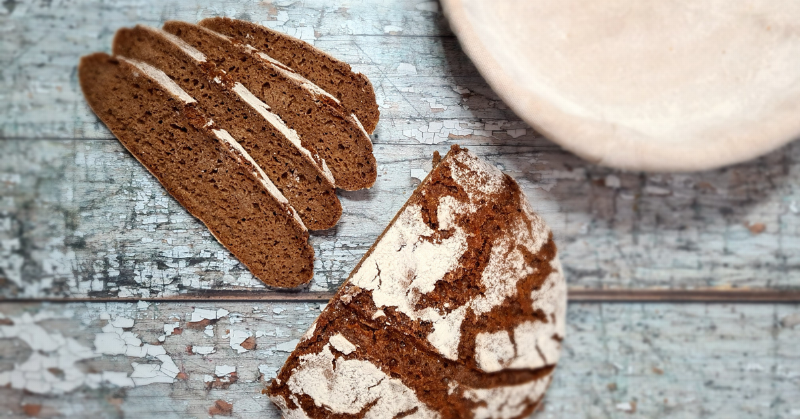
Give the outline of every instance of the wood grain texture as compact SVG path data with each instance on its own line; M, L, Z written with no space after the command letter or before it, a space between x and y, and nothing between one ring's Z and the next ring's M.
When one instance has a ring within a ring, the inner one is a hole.
M719 289L696 288L686 290L672 289L585 289L572 287L569 291L569 301L575 303L740 303L753 304L800 303L800 291L793 290L724 288ZM149 303L168 302L208 302L225 303L248 302L308 302L327 303L334 296L334 292L317 291L295 292L254 292L250 290L224 290L215 289L167 296L160 296L144 298L111 296L106 297L98 296L51 298L34 298L4 299L10 303L35 303L58 302L65 303L88 302L135 302L144 301Z
M0 298L15 302L0 302L0 379L22 373L40 393L24 390L25 385L0 386L0 411L7 417L103 417L205 417L218 398L233 403L233 418L277 418L277 413L259 391L285 360L292 345L319 313L319 308L344 279L430 168L429 156L453 143L463 144L517 178L536 209L553 228L574 299L595 303L570 305L564 355L540 418L625 418L633 410L642 417L798 417L800 305L796 304L690 304L654 303L667 294L670 301L743 300L742 294L770 295L771 303L800 291L800 145L791 145L753 162L711 172L671 175L626 173L589 165L556 147L518 119L491 91L459 48L435 2L411 0L350 2L340 5L320 0L248 2L235 0L185 2L137 0L110 3L97 0L14 0L0 3L0 223ZM340 193L345 212L338 227L311 237L317 256L313 284L303 293L280 293L265 289L158 185L91 114L78 89L75 68L80 55L109 49L115 29L140 23L156 26L169 19L195 20L219 15L253 20L314 43L366 74L375 85L382 116L374 140L380 175L373 190ZM53 395L53 382L67 378L64 369L47 370L45 359L58 353L58 336L74 338L87 358L71 363L82 383L62 396ZM116 354L120 343L101 329L111 321L124 327L131 318L130 355ZM206 375L216 382L216 366L235 366L239 380L226 389L205 383ZM226 309L216 323L189 325L194 309ZM257 347L241 353L230 344L251 332ZM85 299L80 303L23 303L23 299ZM146 343L164 349L164 355L137 357ZM169 382L122 387L110 383L127 385L137 367L140 384L152 379ZM647 303L601 303L623 294ZM14 322L27 325L14 333L7 328ZM137 299L172 300L137 304Z
M616 172L586 165L570 154L544 147L499 145L472 145L472 149L518 179L534 207L553 229L570 285L575 288L678 288L738 288L800 289L800 214L795 213L800 173L787 162L800 162L800 146L793 145L756 162L720 171L688 175L644 175ZM264 288L240 263L224 250L198 221L190 216L116 141L86 140L0 140L0 155L14 156L0 165L0 275L7 283L0 293L7 298L85 297L165 297L208 290L243 290ZM433 150L446 151L444 145L400 145L376 143L375 152L380 168L377 183L371 190L340 193L345 212L335 229L311 234L316 253L315 276L309 291L333 291L344 279L427 172Z
M579 288L647 289L740 288L800 289L800 145L791 145L753 162L711 172L667 175L618 172L590 165L554 146L513 115L484 82L458 46L434 2L360 2L339 6L320 1L247 3L234 1L186 3L135 0L119 3L38 1L6 3L0 9L4 40L0 49L0 128L0 276L5 284L0 291L3 298L165 297L219 290L246 290L263 288L127 154L85 105L76 82L75 67L78 56L97 50L108 50L115 28L141 23L157 26L167 19L197 20L207 16L224 15L253 20L305 39L347 61L370 77L375 86L383 118L373 137L380 177L372 190L340 193L345 212L339 226L311 238L318 258L311 292L331 292L342 282L428 169L431 153L454 143L466 145L516 178L555 233L570 285Z
M23 405L40 405L45 418L63 415L78 417L205 417L217 398L233 404L233 418L278 417L277 412L260 392L266 379L273 377L300 336L321 311L318 303L172 303L0 304L0 370L24 376L9 387L0 387L0 408L10 417L24 417ZM800 305L646 304L570 304L568 311L567 332L563 355L539 418L624 418L634 406L638 417L791 418L800 411L796 395L800 380L800 360L795 347L800 335ZM84 383L56 397L57 390L37 387L34 379L45 375L53 384L63 380L46 369L48 359L62 353L64 346L40 347L60 338L72 338L89 352L76 366ZM150 344L160 348L176 367L167 382L135 385L124 380L147 364L158 368L167 363L163 358L133 354L132 350ZM238 381L226 387L207 383L216 379L221 366L235 367ZM112 354L116 345L105 338L127 331L137 336L128 335L127 354ZM224 314L206 326L189 322L196 313L218 313ZM17 338L8 322L24 325L29 334ZM240 342L244 336L252 336L256 346L242 352ZM159 336L165 335L165 324L172 333L159 343ZM115 330L107 327L109 323L127 327Z

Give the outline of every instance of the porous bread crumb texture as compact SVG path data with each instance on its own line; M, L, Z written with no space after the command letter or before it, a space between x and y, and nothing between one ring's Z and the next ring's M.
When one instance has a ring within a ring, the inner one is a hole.
M137 27L120 29L114 38L113 47L114 54L146 62L162 70L184 90L196 100L206 115L219 127L229 132L253 158L299 214L306 226L311 229L326 229L335 225L341 215L342 209L333 184L326 179L321 167L299 149L277 128L233 91L234 81L210 62L197 61L197 54L188 53L158 30L137 25Z
M336 180L336 186L349 191L370 187L374 184L377 174L376 164L370 139L344 111L342 107L324 94L316 94L301 81L302 77L290 76L290 72L271 62L261 58L258 53L235 39L230 38L203 27L184 22L169 21L164 24L164 30L177 36L205 54L207 58L230 77L243 85L284 119L288 126L296 130L306 148L317 151L330 168Z
M291 68L335 96L347 111L356 115L368 133L373 133L380 115L373 87L367 77L362 74L354 72L348 64L333 57L305 42L254 23L222 17L215 17L202 20L198 24L251 45Z
M293 217L291 208L269 193L256 174L257 169L235 149L214 135L214 127L194 104L187 104L169 93L132 66L102 53L82 57L78 70L81 87L92 109L122 143L189 212L201 220L218 240L258 277L269 285L281 287L294 287L308 282L312 275L314 251L307 241L307 230Z
M557 362L564 333L566 289L551 232L531 209L515 181L456 145L431 172L373 246L317 320L312 334L299 344L268 389L271 399L288 414L304 414L311 418L344 417L514 418L527 416L540 403ZM345 397L355 404L341 405L326 390L340 365L358 366L364 377L379 371L389 380L399 380L398 397L384 395L377 387L354 381ZM417 402L407 408L405 388L412 390Z

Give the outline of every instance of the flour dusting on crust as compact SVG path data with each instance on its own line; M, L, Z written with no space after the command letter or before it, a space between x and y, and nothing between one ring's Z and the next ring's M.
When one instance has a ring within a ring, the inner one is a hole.
M455 359L461 322L446 318L454 313L444 314L433 308L418 310L414 307L421 296L434 290L437 282L443 278L445 274L456 267L459 259L467 249L467 236L461 228L453 227L451 237L436 242L422 238L434 235L435 231L423 221L420 205L412 205L407 207L373 250L372 254L351 278L349 282L371 292L376 307L393 307L413 320L423 320L435 323L440 330L431 343L450 359ZM463 311L459 318L463 320Z
M464 397L469 400L478 404L473 411L473 419L483 419L512 418L517 417L524 412L529 403L541 399L550 382L550 375L548 377L519 385L499 387L486 389L469 389L464 392Z
M330 344L326 344L320 353L301 356L300 364L294 371L287 384L293 393L309 395L313 400L316 406L323 407L337 414L357 414L370 405L364 417L368 419L390 418L417 407L418 418L439 418L437 413L428 409L419 400L413 390L405 386L400 380L391 378L374 365L366 361L358 360L349 360L334 356L330 349Z
M408 203L362 261L322 316L327 326L312 348L295 357L282 394L311 396L315 404L335 414L363 414L362 407L371 406L364 417L434 417L513 418L530 413L541 400L551 380L552 368L558 361L565 330L566 287L548 226L535 214L514 182L494 167L463 150L455 149L434 170ZM353 341L336 332L352 322L351 314L364 324L354 328L362 333L347 332ZM515 370L506 381L501 374ZM336 318L337 309L349 314ZM417 410L403 410L413 405Z

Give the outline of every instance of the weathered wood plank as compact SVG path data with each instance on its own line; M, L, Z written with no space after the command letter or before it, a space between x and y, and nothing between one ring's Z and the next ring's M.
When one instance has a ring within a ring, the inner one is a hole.
M688 175L644 175L617 172L588 165L568 153L546 148L495 145L472 148L517 179L534 205L553 229L572 288L670 288L675 289L740 287L800 290L800 213L800 145L793 145L754 162L728 169ZM140 298L163 297L206 290L242 290L263 288L235 259L216 242L199 222L187 214L116 141L86 141L0 140L0 197L0 276L7 281L0 294L4 298L111 296ZM374 189L340 193L345 212L335 229L313 233L312 240L317 256L312 291L331 291L337 288L428 171L433 150L445 151L446 145L416 146L377 144L375 151L380 170Z
M455 141L470 146L516 177L556 232L572 287L637 287L642 288L745 287L798 288L799 229L798 146L790 146L757 161L725 170L689 175L644 175L616 172L589 165L559 150L517 119L492 93L453 39L434 3L409 1L375 5L365 1L341 7L318 1L295 3L202 2L195 4L134 0L110 4L87 1L3 3L9 14L0 15L4 38L0 51L0 113L8 117L0 121L2 194L0 208L0 274L10 285L0 294L5 297L110 296L134 297L165 296L207 289L240 290L259 286L201 227L175 204L116 143L91 142L84 139L113 139L84 104L75 79L76 57L93 50L108 50L115 28L138 23L157 25L168 19L197 20L214 14L248 18L310 40L367 73L375 83L383 117L374 136L382 177L373 190L342 194L346 212L339 227L313 237L318 259L313 291L331 291L340 283L423 175L431 152ZM76 140L26 142L25 138L76 138Z
M174 2L154 4L140 0L109 5L92 2L78 2L68 8L46 6L47 2L36 2L18 6L10 16L0 16L0 24L7 28L8 38L0 52L0 114L9 115L0 122L0 138L112 138L85 105L77 83L75 67L79 56L98 50L108 51L115 30L120 27L143 23L157 26L169 18L195 21L204 17L219 14L239 16L246 10L257 21L269 15L289 14L288 18L262 21L280 30L307 32L313 22L314 28L311 32L317 45L352 64L371 78L375 86L382 114L382 122L374 137L377 142L430 143L446 141L450 134L464 136L459 140L480 143L503 141L549 144L517 118L491 91L458 46L439 13L430 12L431 4L412 2L388 2L377 7L366 2L344 7L326 5L322 2L305 2L301 5L255 5L233 2L211 2L190 6ZM387 27L393 30L386 32L376 31ZM36 30L44 26L48 31Z
M87 417L205 417L217 398L233 403L233 418L279 417L266 398L259 394L264 378L271 378L286 358L294 343L319 313L319 303L161 303L157 304L103 303L36 305L0 303L0 384L11 380L10 388L0 385L0 407L12 417L24 417L22 405L41 405L41 418L60 415ZM800 381L800 359L795 348L800 335L800 305L610 304L570 304L568 311L568 329L563 355L539 418L623 418L630 407L643 417L717 417L790 418L800 413L797 391ZM225 376L223 365L235 368L238 381L227 387L207 383ZM83 360L62 358L61 365L50 366L51 359L67 353L67 344L58 343L67 338L75 339L69 350ZM246 350L238 343L252 335L256 346ZM192 318L219 316L218 320L192 324ZM149 350L161 358L141 353L145 345L154 345Z

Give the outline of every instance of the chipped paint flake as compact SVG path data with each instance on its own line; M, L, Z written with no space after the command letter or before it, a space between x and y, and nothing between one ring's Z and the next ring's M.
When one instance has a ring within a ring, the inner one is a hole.
M300 340L299 339L295 339L284 343L280 344L275 347L275 350L283 352L292 352L300 342Z
M236 368L235 366L225 365L219 365L215 367L215 375L218 377L224 377L236 372Z
M268 365L264 364L260 364L258 367L259 372L264 380L268 380L277 377L278 368Z
M212 310L199 308L195 308L195 309L191 315L191 319L190 322L198 322L206 319L209 320L217 320L228 315L230 313L226 310L221 308L216 310Z
M229 344L231 348L235 350L240 354L247 352L249 350L241 346L241 345L246 339L252 336L252 332L241 330L235 330L230 333L230 339Z
M216 351L215 347L211 346L192 346L192 353L202 355L208 355L216 352Z
M397 68L396 71L397 73L405 75L415 75L417 74L417 70L415 66L411 64L407 63L400 63Z
M386 25L388 26L384 26L384 33L394 35L399 34L403 32L403 28L398 26L390 25Z

